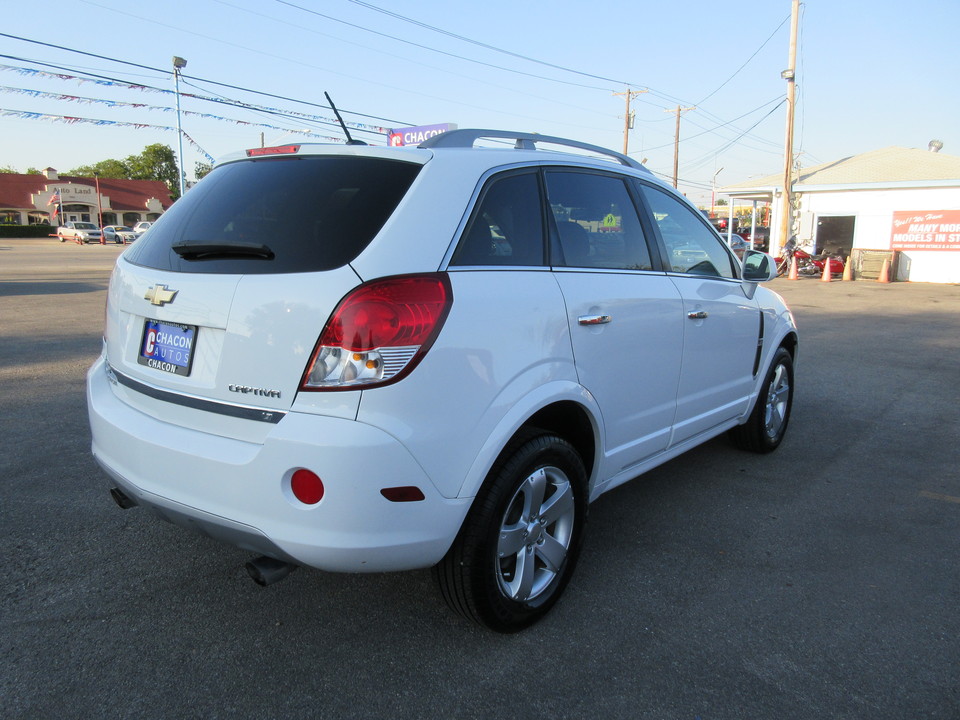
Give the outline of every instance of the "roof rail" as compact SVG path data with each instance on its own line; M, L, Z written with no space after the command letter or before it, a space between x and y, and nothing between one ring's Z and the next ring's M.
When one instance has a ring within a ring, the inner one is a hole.
M628 167L649 172L642 164L624 154L598 146L558 137L529 133L496 130L474 129L456 129L437 134L420 143L419 148L472 148L476 140L484 138L501 138L515 141L515 149L537 150L536 143L541 142L581 149L607 156Z

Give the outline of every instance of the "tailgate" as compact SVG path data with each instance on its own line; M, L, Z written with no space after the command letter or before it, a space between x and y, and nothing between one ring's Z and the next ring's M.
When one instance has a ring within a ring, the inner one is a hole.
M274 275L235 275L168 272L136 266L120 258L110 283L105 336L107 361L114 371L149 387L203 400L281 411L290 410L307 363L324 324L337 303L359 280L349 267L323 272ZM159 392L152 398L123 394L128 401L155 415L159 410ZM331 403L336 415L350 414L342 396ZM323 403L312 399L312 411L323 412Z

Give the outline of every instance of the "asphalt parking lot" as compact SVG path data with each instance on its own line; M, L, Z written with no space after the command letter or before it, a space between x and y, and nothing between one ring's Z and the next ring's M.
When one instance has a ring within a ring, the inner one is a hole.
M463 622L446 609L428 571L362 577L301 570L269 589L252 584L241 565L250 555L155 520L140 510L122 511L108 498L108 482L90 456L83 375L98 353L107 278L120 247L63 244L45 240L0 240L0 425L5 450L0 457L0 565L4 582L0 640L0 697L5 718L584 718L960 718L960 286L774 280L770 285L790 302L802 332L794 413L785 443L772 456L749 456L720 438L600 498L592 507L584 554L566 594L546 621L517 636L498 636Z

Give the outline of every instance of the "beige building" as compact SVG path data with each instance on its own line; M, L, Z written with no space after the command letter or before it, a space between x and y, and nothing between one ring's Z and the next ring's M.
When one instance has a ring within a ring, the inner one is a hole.
M885 258L892 260L896 279L926 282L960 283L960 157L927 150L889 147L800 170L794 182L794 219L791 231L800 247L812 253L829 252L852 257L855 267L866 276L872 275ZM772 202L771 251L774 255L787 239L780 236L783 207L783 175L773 175L720 189L733 203Z

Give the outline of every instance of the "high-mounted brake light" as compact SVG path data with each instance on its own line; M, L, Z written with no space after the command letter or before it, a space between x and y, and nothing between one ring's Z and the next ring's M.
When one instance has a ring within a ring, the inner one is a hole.
M286 145L284 146L279 146L259 148L255 148L246 150L246 155L250 157L275 155L288 154L294 154L298 152L300 148L300 145Z
M362 285L347 295L337 306L322 332L302 380L301 390L314 391L368 388L399 380L417 365L438 335L452 303L452 292L447 274L438 274L400 276L381 279Z

